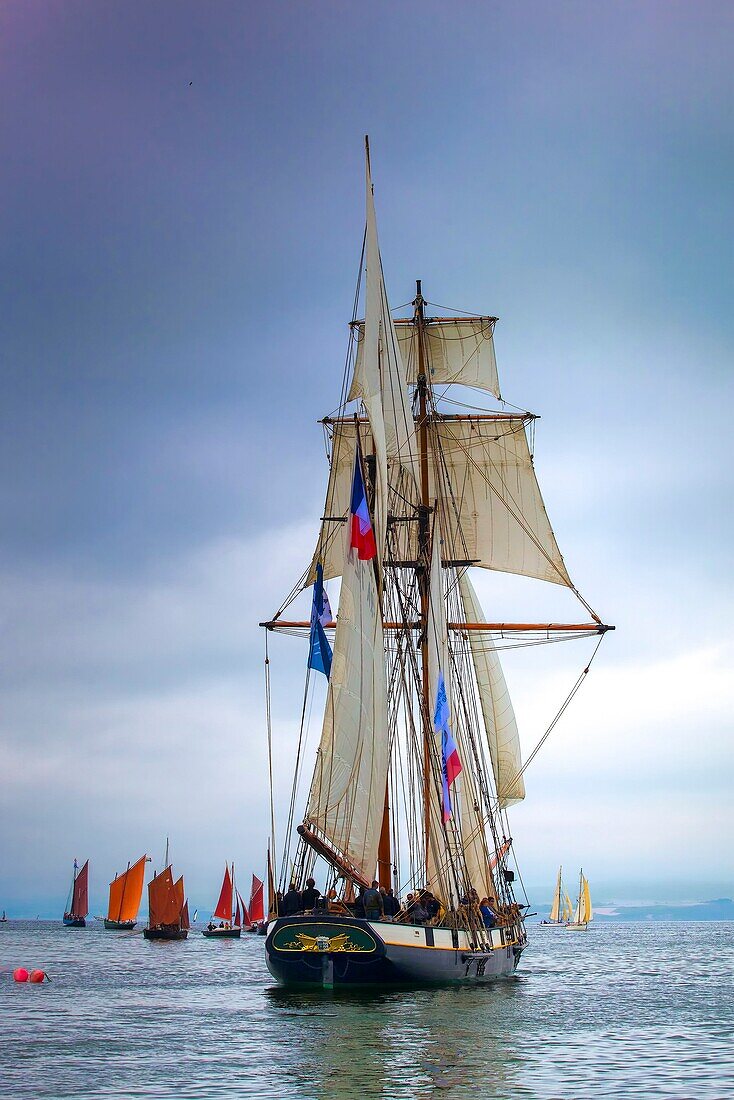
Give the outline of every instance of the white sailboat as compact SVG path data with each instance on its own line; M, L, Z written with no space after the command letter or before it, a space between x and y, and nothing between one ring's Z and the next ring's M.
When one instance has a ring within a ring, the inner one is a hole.
M573 911L571 901L567 891L563 885L562 876L562 867L559 866L556 887L547 920L540 922L545 925L555 927L564 927L571 921Z
M537 482L530 443L534 414L468 406L465 388L501 401L493 339L496 317L477 315L432 316L419 280L410 316L393 319L383 279L367 147L364 320L358 319L359 285L339 413L324 419L331 469L314 559L278 612L262 627L310 638L308 667L329 677L322 729L307 798L298 787L306 752L306 722L314 677L306 676L299 743L294 748L294 779L282 844L271 838L274 872L266 952L269 970L280 982L331 985L447 980L475 981L513 973L527 941L522 908L515 898L512 844L506 810L526 797L517 723L497 648L597 636L609 630L574 589L551 527ZM475 567L543 580L570 589L592 618L582 623L488 622L469 576ZM410 902L388 921L371 887L373 882ZM314 585L311 619L286 617L286 608L310 585ZM334 624L322 584L340 576L339 612ZM270 722L271 658L266 654L267 715ZM323 882L320 901L313 904L311 878ZM306 802L300 825L295 810ZM311 903L298 908L304 890Z
M577 901L571 920L566 926L569 930L587 930L589 922L593 919L593 911L588 881L581 870L579 880L579 889Z

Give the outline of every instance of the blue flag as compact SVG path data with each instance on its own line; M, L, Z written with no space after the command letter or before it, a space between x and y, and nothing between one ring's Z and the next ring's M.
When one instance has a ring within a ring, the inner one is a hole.
M332 651L325 633L324 626L332 620L332 615L328 598L323 587L323 571L321 563L317 563L312 606L308 667L321 672L329 678L332 660Z
M441 734L442 742L442 812L444 824L448 821L452 814L452 804L450 794L450 787L463 769L458 753L458 749L451 732L449 724L450 712L447 697L443 672L439 671L434 718L434 731Z

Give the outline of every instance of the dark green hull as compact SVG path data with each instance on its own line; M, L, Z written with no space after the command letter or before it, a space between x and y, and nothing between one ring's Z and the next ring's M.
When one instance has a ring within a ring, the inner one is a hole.
M77 918L68 916L64 916L63 923L65 927L74 928L86 928L86 922L84 918Z
M110 930L129 931L135 928L137 922L133 920L125 921L117 921L106 918L104 920L104 926L106 930Z
M206 929L202 929L202 935L207 938L221 939L240 938L241 934L241 928L233 928L227 929L215 928L210 930Z

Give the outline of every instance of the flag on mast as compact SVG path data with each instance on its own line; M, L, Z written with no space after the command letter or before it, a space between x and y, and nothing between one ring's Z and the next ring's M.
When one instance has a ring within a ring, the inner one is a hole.
M350 506L350 539L349 544L350 552L356 549L359 560L372 560L376 555L377 551L374 531L370 517L369 510L362 473L360 448L357 444Z
M328 598L323 585L323 568L320 562L316 566L316 579L314 585L311 618L308 667L321 672L328 678L330 674L332 659L332 650L325 633L324 627L332 621L332 613Z
M439 670L434 719L434 729L436 733L440 733L442 738L442 807L444 824L448 821L452 814L452 806L450 794L450 786L462 771L462 767L457 748L449 727L449 709L443 672Z

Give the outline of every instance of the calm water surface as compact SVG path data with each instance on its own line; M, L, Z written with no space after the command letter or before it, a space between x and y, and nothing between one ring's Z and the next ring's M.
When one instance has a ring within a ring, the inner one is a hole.
M398 1098L610 1098L734 1098L734 923L600 924L585 934L534 927L517 978L482 988L451 988L378 994L296 993L276 987L264 966L263 939L244 935L241 941L210 942L194 931L186 943L149 944L138 934L105 933L98 925L82 931L37 922L0 924L0 1095L4 1098L175 1098L186 1100L265 1096L303 1100ZM46 968L53 980L49 986L14 985L11 972L17 965Z

